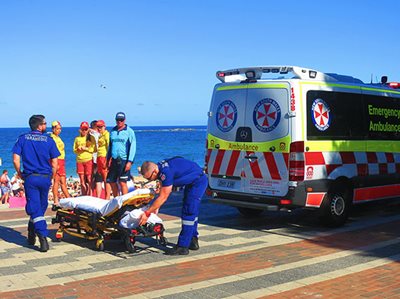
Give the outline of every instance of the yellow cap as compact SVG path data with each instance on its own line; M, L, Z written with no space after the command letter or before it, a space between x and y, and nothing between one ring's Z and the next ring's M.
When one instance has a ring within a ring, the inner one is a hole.
M59 121L53 121L51 125L52 125L52 127L60 126L61 128L61 125Z

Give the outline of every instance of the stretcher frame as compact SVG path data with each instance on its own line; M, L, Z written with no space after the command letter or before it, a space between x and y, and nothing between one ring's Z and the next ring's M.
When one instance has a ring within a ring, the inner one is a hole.
M75 208L71 209L61 207L53 205L52 210L57 212L52 221L53 224L59 223L55 238L60 243L65 233L80 238L88 240L95 240L95 248L100 251L104 251L104 246L105 240L112 239L119 237L123 240L126 248L128 252L133 253L136 251L135 243L137 237L155 237L159 245L166 246L168 242L164 235L164 227L162 223L150 224L149 223L131 229L120 226L119 223L125 212L140 208L148 204L155 196L153 193L141 194L133 196L125 201L122 205L122 207L111 212L106 215L102 215L99 213L87 211Z

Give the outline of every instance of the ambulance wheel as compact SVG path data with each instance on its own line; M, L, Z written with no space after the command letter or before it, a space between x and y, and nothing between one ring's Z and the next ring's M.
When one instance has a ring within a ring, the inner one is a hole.
M129 237L129 236L125 238L125 244L126 248L129 253L134 253L136 250L135 245L134 247L135 242L135 238L133 237Z
M345 190L342 190L338 188L333 188L334 190L328 192L321 206L321 213L322 211L321 217L322 223L330 227L338 227L343 225L347 221L350 208L350 202L348 194L349 192Z
M255 217L260 216L263 212L263 210L259 209L253 209L249 208L237 207L238 211L244 216L251 217Z

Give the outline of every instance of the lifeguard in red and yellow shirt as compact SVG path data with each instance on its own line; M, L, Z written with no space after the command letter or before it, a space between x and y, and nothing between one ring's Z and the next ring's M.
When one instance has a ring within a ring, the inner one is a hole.
M54 177L53 188L52 187L54 205L59 205L58 190L61 184L61 189L65 197L71 197L68 191L66 181L65 157L65 147L64 143L59 135L60 135L62 129L61 125L59 121L52 121L52 132L50 136L53 138L60 153L61 153L58 159L58 168Z
M76 159L77 165L77 172L79 176L81 185L81 191L82 195L91 195L91 187L93 163L93 153L97 150L96 146L96 142L92 135L88 135L89 124L86 122L82 122L80 126L80 135L75 138L73 148L74 153L77 155Z
M97 162L98 172L102 177L102 178L105 184L106 180L108 171L106 159L109 145L110 141L110 135L106 128L105 122L103 120L99 120L96 125L97 129L100 134L99 141L98 139L97 158Z

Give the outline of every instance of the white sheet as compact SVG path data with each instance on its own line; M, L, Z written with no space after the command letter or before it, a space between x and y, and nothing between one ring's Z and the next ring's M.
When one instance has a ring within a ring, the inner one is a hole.
M125 201L133 196L147 194L151 193L150 189L138 189L123 195L119 196L109 200L106 200L99 198L91 196L82 196L70 198L66 198L60 199L60 207L68 209L75 209L75 208L90 212L100 213L102 216L107 215L115 210L120 209Z
M143 207L138 209L133 210L128 213L120 220L119 225L126 228L134 228L139 226L139 221L142 214L148 209L150 205L147 205ZM151 213L149 217L147 222L151 224L162 223L162 219L158 217L158 215Z
M78 209L83 210L89 212L93 212L98 213L104 216L107 215L115 210L120 209L125 201L133 196L145 194L150 194L152 192L148 189L138 189L123 195L119 196L110 200L106 200L99 198L91 196L83 196L70 198L66 198L60 199L60 207L67 209ZM144 211L148 209L149 205L144 206L144 207L130 211L131 212L126 212L122 219L120 220L119 225L125 228L134 228L139 226L139 220ZM148 223L154 224L158 223L162 223L162 221L156 214L152 213L148 219Z

